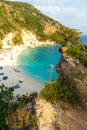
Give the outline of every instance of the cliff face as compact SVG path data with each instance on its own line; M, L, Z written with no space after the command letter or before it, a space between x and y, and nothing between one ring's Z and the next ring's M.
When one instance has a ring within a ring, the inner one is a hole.
M26 29L23 29L20 31L20 35L19 32L17 31L8 33L2 40L1 43L2 41L2 48L10 48L14 45L21 45L22 44L27 47L34 48L32 47L37 47L43 45L49 45L53 43L54 42L47 41L49 40L45 41L42 41L42 42L37 39L35 34L34 34L30 31ZM20 39L18 42L17 39L17 34L19 37L19 34L21 38L21 42Z
M68 106L67 105L68 109L65 113L61 108L60 105L53 105L49 103L42 99L38 99L36 102L37 107L35 108L37 108L36 111L38 122L38 126L39 130L86 130L87 128L87 116L85 114L87 113L80 111L82 110L78 110L76 111L70 108L72 107Z
M87 94L87 68L82 65L77 58L76 60L71 57L67 55L66 54L65 52L67 48L66 47L62 47L62 50L61 50L63 54L62 57L60 64L57 66L57 70L60 76L59 78L63 81L64 78L68 77L74 80L76 83L78 87L78 89L79 87L81 91L85 94Z
M72 109L69 105L65 104L63 105L67 106L67 111L63 111L63 110L60 105L60 104L57 105L49 103L45 100L40 98L36 98L35 94L33 94L28 97L23 95L23 97L21 97L22 101L24 101L25 104L19 107L13 114L9 114L7 118L6 117L6 122L9 127L9 129L18 130L37 130L87 130L87 118L86 111L82 111L81 109L75 110Z

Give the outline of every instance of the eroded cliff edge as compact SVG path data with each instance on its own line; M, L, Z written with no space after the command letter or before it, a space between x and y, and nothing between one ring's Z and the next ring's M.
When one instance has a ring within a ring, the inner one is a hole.
M87 68L82 65L78 59L75 59L67 55L66 52L67 47L61 47L60 50L62 53L62 58L60 62L57 66L57 72L58 72L60 76L59 75L59 79L63 81L64 79L69 77L69 78L74 80L75 81L77 85L80 90L81 91L85 94L84 95L86 94L87 96ZM85 50L85 56L87 56L87 50Z

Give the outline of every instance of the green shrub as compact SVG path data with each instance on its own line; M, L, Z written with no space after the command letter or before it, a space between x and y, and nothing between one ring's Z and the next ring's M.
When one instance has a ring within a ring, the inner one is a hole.
M13 95L13 90L15 89L11 88L7 88L4 90L3 88L6 86L0 86L0 91L1 89L0 96L0 130L8 130L8 128L6 124L6 118L8 115L9 113L9 115L17 109L18 105L18 103L12 102L11 104L10 100L12 99Z
M74 45L72 46L68 46L67 54L72 57L76 59L77 58L81 55L81 49L80 45Z
M79 57L78 58L82 64L86 67L87 67L87 57L82 55Z
M57 102L58 95L58 91L57 91L59 84L57 83L50 83L52 84L47 84L43 90L41 92L40 96L44 98L48 101L52 103Z
M72 79L68 78L64 78L66 79L63 79L63 83L62 81L58 81L55 83L50 84L46 85L46 86L42 91L40 95L42 95L40 96L46 99L46 100L52 103L56 102L56 104L58 100L64 101L74 105L79 104L81 101L81 94L75 83Z
M37 123L37 117L35 113L34 115L30 115L30 125L34 128L32 129L37 129L38 128Z
M65 77L61 82L60 80L60 85L58 90L59 98L63 100L64 101L69 102L71 104L79 104L81 101L81 95L80 91L75 82L74 79L72 79L67 76L68 77Z
M87 67L87 58L84 54L84 52L86 48L86 46L79 44L81 45L74 45L68 46L68 48L66 52L67 54L68 55L74 58L75 59L79 59L80 62L86 67Z

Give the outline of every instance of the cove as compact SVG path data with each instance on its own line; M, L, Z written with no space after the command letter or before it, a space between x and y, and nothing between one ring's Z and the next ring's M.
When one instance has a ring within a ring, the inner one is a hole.
M52 46L40 47L31 49L29 48L25 50L19 55L18 60L18 64L19 66L26 75L30 77L34 80L39 83L46 84L50 82L50 80L52 81L56 81L58 77L58 73L56 71L56 66L59 62L61 58L61 53L59 51L60 46L59 44L57 45Z

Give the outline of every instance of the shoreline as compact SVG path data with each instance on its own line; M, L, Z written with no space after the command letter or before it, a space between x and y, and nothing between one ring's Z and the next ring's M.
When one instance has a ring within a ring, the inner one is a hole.
M2 50L2 53L1 53L3 57L4 58L0 59L0 66L4 68L2 69L0 69L0 73L4 73L4 75L0 75L0 85L4 84L7 87L12 87L18 84L21 87L19 88L14 89L14 95L16 95L20 94L20 95L28 93L29 94L33 92L37 92L38 93L42 90L43 86L42 84L38 83L32 79L30 78L24 73L23 72L18 65L17 59L19 55L24 50L28 48L22 45L20 46L15 46L11 48L13 49L9 50ZM9 78L5 80L3 80L3 78L4 76L6 76ZM21 83L18 81L20 80L22 79L24 81Z

